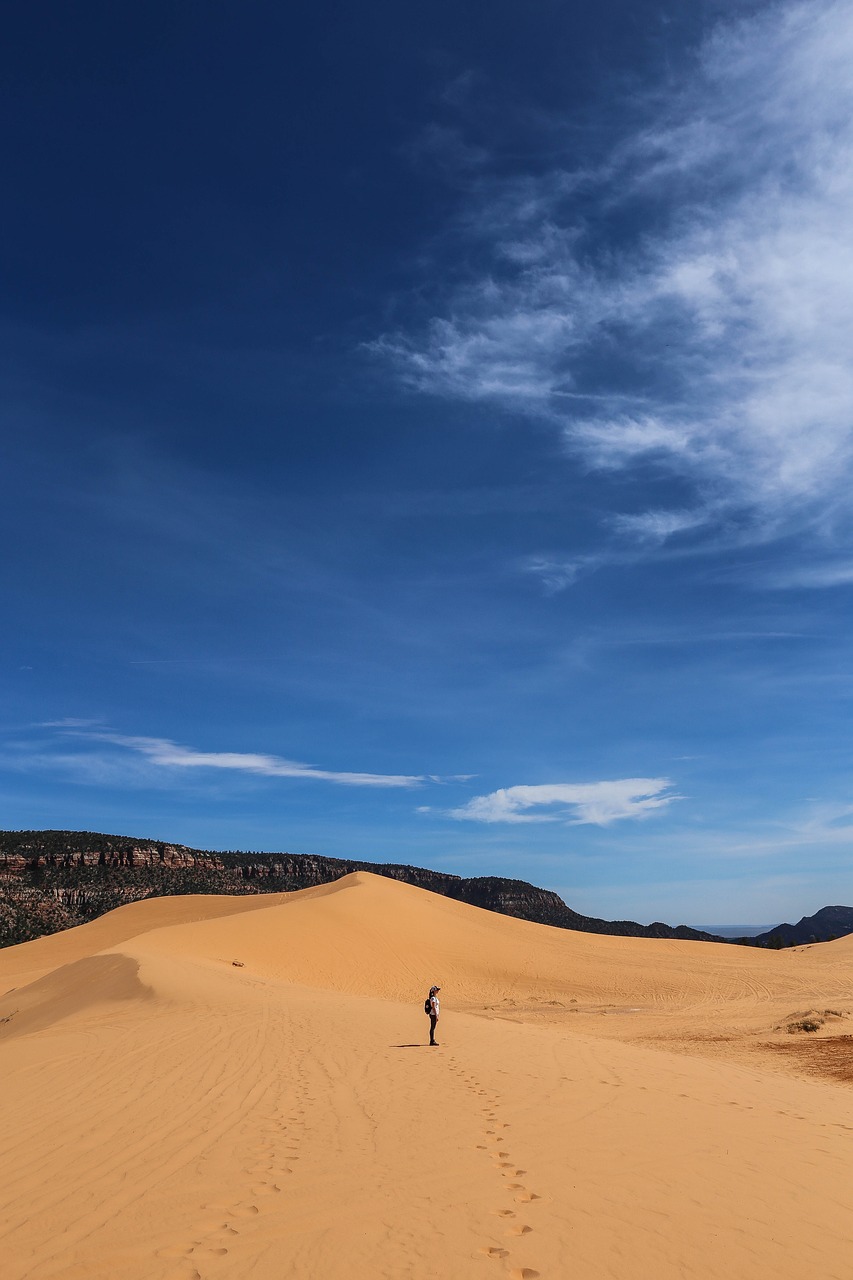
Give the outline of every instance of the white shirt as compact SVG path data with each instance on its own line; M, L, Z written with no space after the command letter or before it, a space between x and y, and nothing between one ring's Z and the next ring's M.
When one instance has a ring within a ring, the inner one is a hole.
M438 1018L440 1010L440 1002L437 994L430 995L430 1001L434 1015Z

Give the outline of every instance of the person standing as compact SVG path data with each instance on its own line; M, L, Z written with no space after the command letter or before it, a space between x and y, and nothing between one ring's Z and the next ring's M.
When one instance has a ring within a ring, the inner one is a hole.
M435 1031L440 1013L440 1003L438 994L440 990L440 986L434 985L430 989L427 1005L430 1021L430 1033L429 1046L438 1047L438 1043L435 1038Z

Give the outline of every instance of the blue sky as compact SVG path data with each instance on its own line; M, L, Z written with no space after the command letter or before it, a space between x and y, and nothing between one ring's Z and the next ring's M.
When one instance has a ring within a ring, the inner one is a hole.
M25 6L10 18L3 49L3 439L1 826L89 829L165 838L208 848L289 849L531 879L590 914L696 923L772 923L853 898L853 746L850 739L853 425L853 12L843 3L504 3L285 7L276 3Z

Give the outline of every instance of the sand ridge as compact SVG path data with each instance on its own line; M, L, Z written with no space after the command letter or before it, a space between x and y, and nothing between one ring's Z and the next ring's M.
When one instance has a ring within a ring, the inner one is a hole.
M63 965L88 956L155 928L201 920L211 920L227 915L268 907L271 899L280 900L290 895L279 894L266 897L255 895L236 896L204 895L171 896L134 902L121 907L89 923L9 948L0 949L0 992L30 982Z
M41 974L0 1000L0 1051L6 1104L0 1116L0 1243L11 1280L202 1280L286 1277L584 1277L846 1276L853 1218L853 1088L826 1078L805 1079L751 1051L751 1028L811 1000L851 1004L851 940L779 954L693 943L572 934L502 917L360 872L334 885L269 899L149 900L73 932L0 953L0 975ZM428 1050L421 1001L433 980L444 987L439 1050ZM725 1023L741 1039L722 1061L703 1040Z

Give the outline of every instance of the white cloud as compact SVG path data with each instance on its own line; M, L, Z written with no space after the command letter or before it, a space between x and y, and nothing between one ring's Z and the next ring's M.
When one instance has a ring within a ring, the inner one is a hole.
M620 514L614 517L612 522L615 528L633 541L651 545L659 545L676 534L694 530L707 522L708 517L706 513L682 510L651 510L635 515Z
M453 818L491 823L504 822L517 823L565 821L572 825L590 824L604 826L622 818L645 818L681 797L670 791L672 783L666 778L635 778L581 784L521 785L500 789L490 794L474 798L462 807L449 811ZM545 807L549 812L529 812Z
M556 169L536 177L479 184L479 196L460 224L489 254L482 273L453 288L423 332L388 334L376 344L412 388L461 399L488 402L556 423L569 449L596 468L628 468L640 459L653 462L693 485L696 510L655 511L622 520L621 534L655 544L677 533L708 534L737 512L740 540L769 538L806 527L834 542L850 537L844 518L853 471L853 66L853 6L834 0L775 4L743 22L718 27L687 76L634 127L597 172ZM571 195L582 186L602 211L618 205L624 222L634 217L638 234L626 250L595 241L596 215L577 213ZM619 363L620 395L609 395L609 376L593 371Z
M416 787L425 780L423 775L382 775L369 773L332 771L266 754L227 752L204 752L185 747L166 739L123 735L104 732L91 732L76 735L126 748L139 754L152 763L165 769L191 769L198 768L234 771L275 778L306 778L352 786L385 787Z
M555 595L574 583L584 570L596 567L597 561L587 557L580 557L572 559L551 558L543 556L535 556L528 559L524 564L525 571L538 578L546 595Z
M853 585L853 560L817 563L795 566L767 575L764 580L764 584L772 588L795 588L812 589Z
M104 723L102 719L94 718L86 718L67 717L57 720L42 722L40 727L50 728L71 729L91 729Z

